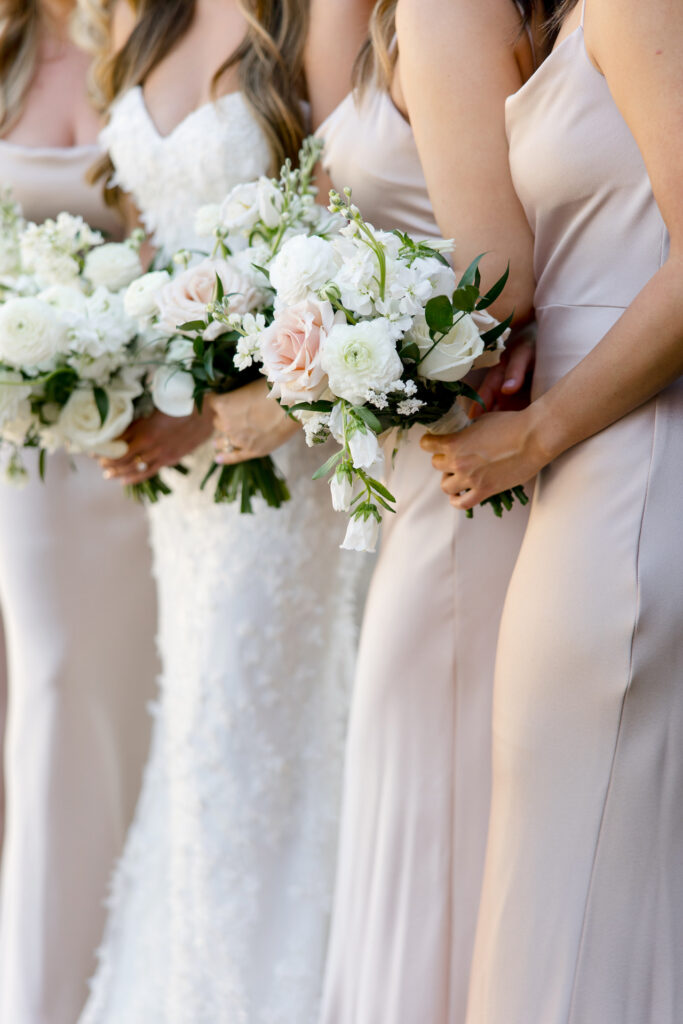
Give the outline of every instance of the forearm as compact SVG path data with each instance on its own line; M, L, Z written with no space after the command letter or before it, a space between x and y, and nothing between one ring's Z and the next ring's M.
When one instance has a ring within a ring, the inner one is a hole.
M549 461L568 449L616 422L647 401L683 374L683 257L670 259L641 292L606 336L578 365L529 408L538 443Z

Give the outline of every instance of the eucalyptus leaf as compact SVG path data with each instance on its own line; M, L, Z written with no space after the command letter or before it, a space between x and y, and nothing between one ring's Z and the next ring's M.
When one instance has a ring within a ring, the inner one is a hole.
M109 398L107 392L102 387L94 387L93 395L100 419L100 425L103 426L108 418L110 406Z
M476 309L481 311L490 307L502 293L508 281L510 272L510 264L508 263L505 273L501 277L484 296L483 295L477 304Z
M450 331L453 325L453 310L450 300L445 296L436 296L428 301L425 308L425 317L428 326L432 332L445 335Z

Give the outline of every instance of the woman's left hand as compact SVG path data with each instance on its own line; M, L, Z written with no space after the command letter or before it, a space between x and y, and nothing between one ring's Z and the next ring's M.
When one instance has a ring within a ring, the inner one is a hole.
M275 400L269 397L269 390L265 380L257 380L225 395L213 395L208 400L213 414L214 426L218 436L214 440L217 462L223 465L229 465L267 456L287 441L300 429L300 425L286 414Z
M466 510L472 508L493 495L528 482L553 458L544 448L539 439L534 406L520 412L496 412L485 415L470 427L456 434L443 437L427 434L421 439L422 448L433 455L432 461L434 468L443 474L441 486L455 508Z

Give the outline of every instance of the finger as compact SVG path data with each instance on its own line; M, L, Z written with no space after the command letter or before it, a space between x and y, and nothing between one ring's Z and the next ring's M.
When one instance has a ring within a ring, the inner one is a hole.
M150 479L160 472L164 467L162 462L155 462L148 465L146 471L132 471L116 477L116 480L124 486L129 486L141 483Z
M501 364L490 369L483 381L477 390L479 395L486 407L485 410L478 402L472 402L469 414L470 419L475 419L494 408L499 394L500 394L505 378L505 369Z
M236 465L249 460L260 458L261 454L254 450L238 448L231 452L218 452L215 457L216 463L223 466Z
M447 435L439 436L427 433L421 438L420 443L422 449L428 452L436 453L440 452L445 454L449 449L450 445L456 435Z
M454 475L446 472L442 477L441 488L445 493L451 496L454 496L468 489L466 482Z
M469 510L477 506L481 500L474 490L469 490L450 498L450 503L454 508L465 511Z
M506 367L505 378L501 388L502 392L506 394L516 394L523 387L527 374L532 366L534 355L532 348L524 343L512 351Z
M431 461L434 469L443 473L447 472L451 470L450 462L447 455L444 453L438 453L433 456Z

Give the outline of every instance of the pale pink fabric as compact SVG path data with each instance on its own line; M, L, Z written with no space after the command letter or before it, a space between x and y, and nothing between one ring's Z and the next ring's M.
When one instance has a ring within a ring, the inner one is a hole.
M496 637L504 596L527 519L521 506L501 520L480 508L471 522L451 507L440 488L440 477L418 444L422 431L415 428L401 446L386 483L398 500L398 515L386 515L380 553L366 608L348 742L340 860L322 1016L323 1024L462 1024L482 872L489 806L491 698ZM336 187L352 186L354 202L378 228L398 228L431 238L438 234L412 131L387 94L371 88L359 106L349 96L319 131L326 141L326 164Z
M75 471L66 457L50 457L45 485L38 480L36 457L25 459L33 479L21 492L0 481L0 602L6 632L9 666L9 704L6 758L7 812L0 907L0 1021L4 1024L74 1024L83 1005L105 919L104 901L109 877L132 816L148 743L147 704L153 693L156 670L155 634L156 610L145 513L125 498L120 486L104 481L97 463L78 457ZM27 217L39 220L65 210L85 216L93 226L115 231L118 223L102 203L99 189L87 187L83 176L99 152L92 145L71 150L33 150L0 141L0 187L11 187Z
M503 613L494 700L494 779L491 828L467 1024L679 1024L683 1019L683 605L683 381L679 380L637 411L560 457L540 475L527 532ZM526 87L507 101L513 178L535 232L539 335L535 391L542 394L598 343L665 260L669 240L638 148L601 75L590 62L581 27L565 39Z

